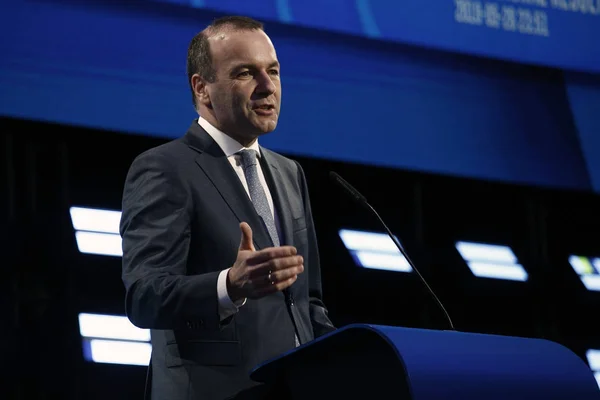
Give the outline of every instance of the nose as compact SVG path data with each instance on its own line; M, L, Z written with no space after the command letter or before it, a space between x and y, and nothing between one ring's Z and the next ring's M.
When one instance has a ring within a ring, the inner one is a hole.
M256 93L267 96L276 93L277 87L267 72L263 71L256 77L257 81Z

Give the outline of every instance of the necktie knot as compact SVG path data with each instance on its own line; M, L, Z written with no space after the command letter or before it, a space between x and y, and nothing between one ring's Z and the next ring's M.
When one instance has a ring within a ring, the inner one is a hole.
M257 165L258 161L257 156L257 151L256 151L252 149L244 149L246 150L242 150L237 154L240 154L241 158L242 167L245 169L248 167L252 166Z

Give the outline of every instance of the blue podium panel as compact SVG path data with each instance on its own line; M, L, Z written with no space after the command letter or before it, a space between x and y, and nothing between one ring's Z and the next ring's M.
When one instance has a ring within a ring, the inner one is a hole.
M312 399L380 397L421 400L441 399L476 400L563 400L568 399L587 400L600 400L600 392L592 372L584 361L564 346L548 340L461 332L357 324L347 326L304 345L258 366L250 375L255 381L281 385L288 388L290 399Z
M417 400L441 398L498 400L503 399L519 400L534 399L600 399L600 392L592 372L582 359L563 346L548 340L485 334L405 328L371 325L370 328L375 330L390 343L404 363L413 396Z

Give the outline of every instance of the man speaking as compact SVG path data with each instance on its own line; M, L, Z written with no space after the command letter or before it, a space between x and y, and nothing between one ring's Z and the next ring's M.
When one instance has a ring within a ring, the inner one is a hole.
M257 364L335 329L328 317L322 298L318 249L305 177L300 164L259 146L258 137L276 129L281 105L281 72L275 49L262 24L250 18L233 16L218 19L191 40L187 57L188 79L199 116L181 138L144 152L134 160L128 173L123 193L121 231L123 242L122 278L126 289L126 312L132 323L141 328L151 329L152 347L151 372L147 390L153 400L252 398L280 398L276 389L258 385L249 379L249 373Z

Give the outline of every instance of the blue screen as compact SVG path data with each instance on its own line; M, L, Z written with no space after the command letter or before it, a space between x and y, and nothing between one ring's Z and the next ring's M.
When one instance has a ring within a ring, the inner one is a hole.
M250 2L234 0L153 0L158 1L214 10L225 13L250 15L266 21L273 20L290 24L374 38L490 57L562 68L600 73L600 0L396 0L258 0Z
M193 108L185 67L189 39L224 12L262 16L282 66L282 114L276 131L260 139L262 144L281 153L482 179L583 190L600 189L599 133L600 78L579 79L579 74L570 71L566 86L561 74L534 67L465 55L469 52L493 52L499 57L523 58L560 64L598 67L598 48L594 40L578 35L586 29L593 34L598 16L547 7L550 36L529 35L454 21L457 4L449 0L434 7L436 2L401 1L299 0L258 1L210 0L173 4L156 0L14 0L0 11L0 115L166 138L181 137L197 114ZM570 48L557 33L569 31ZM501 3L518 8L523 5L514 1ZM456 51L435 51L434 47L451 48ZM399 42L423 43L419 47Z

